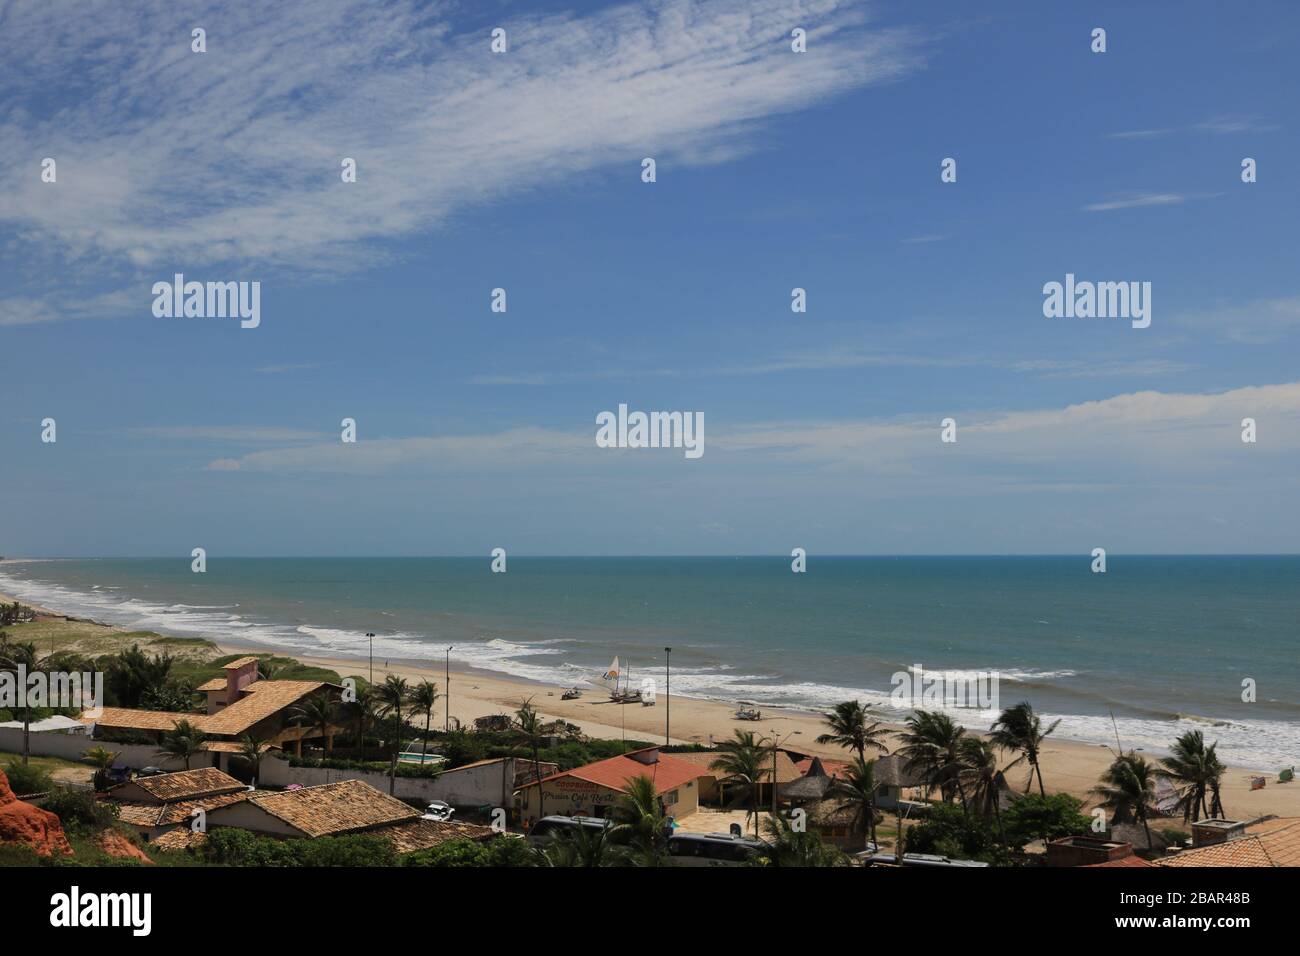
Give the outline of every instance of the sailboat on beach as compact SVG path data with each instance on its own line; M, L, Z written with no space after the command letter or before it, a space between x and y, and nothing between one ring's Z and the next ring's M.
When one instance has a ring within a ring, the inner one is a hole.
M639 702L641 698L641 691L630 689L630 666L625 676L620 668L619 658L615 656L609 668L598 678L593 679L592 683L608 691L610 701L621 703Z

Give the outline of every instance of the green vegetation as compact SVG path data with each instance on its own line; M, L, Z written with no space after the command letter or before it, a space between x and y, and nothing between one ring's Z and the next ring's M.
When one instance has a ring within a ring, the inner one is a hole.
M538 854L524 839L501 837L484 841L463 838L450 840L430 849L411 854L403 858L400 865L410 867L527 867L539 865Z
M93 793L61 787L56 787L42 803L42 807L58 816L67 831L80 830L88 832L97 832L115 823L119 814L119 806L109 801L96 800Z
M1011 861L1006 851L999 843L997 835L986 822L965 812L961 807L946 803L938 803L931 806L924 822L908 829L906 841L906 852L932 854L987 862L994 865L1006 865Z
M11 789L15 795L21 796L48 792L53 786L53 775L35 760L31 760L26 764L21 763L16 757L5 764L3 770L9 781Z
M1046 797L1031 793L1012 804L1002 815L1007 841L1010 845L1021 847L1037 839L1048 841L1065 837L1089 832L1091 819L1082 813L1082 801L1067 794L1056 794Z
M354 835L308 839L279 839L257 835L245 830L224 827L212 830L200 846L198 854L209 863L236 866L281 867L306 867L391 866L396 864L396 855L390 842L379 836Z

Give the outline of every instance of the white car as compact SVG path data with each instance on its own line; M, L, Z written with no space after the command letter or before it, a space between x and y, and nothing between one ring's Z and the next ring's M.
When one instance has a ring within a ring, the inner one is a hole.
M444 801L434 801L428 805L422 815L422 819L443 822L449 821L456 810Z

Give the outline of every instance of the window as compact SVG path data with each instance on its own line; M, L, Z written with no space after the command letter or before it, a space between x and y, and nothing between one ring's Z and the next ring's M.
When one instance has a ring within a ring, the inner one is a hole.
M678 791L674 790L668 792L665 796L665 803L669 805L675 804L679 798Z

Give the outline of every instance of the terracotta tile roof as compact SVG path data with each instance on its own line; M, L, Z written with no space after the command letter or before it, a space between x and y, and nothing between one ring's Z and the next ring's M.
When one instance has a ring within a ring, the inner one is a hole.
M231 704L213 715L202 718L203 724L201 728L206 733L228 736L238 736L263 720L296 703L304 697L330 685L313 681L260 681L253 685L257 691Z
M1300 818L1292 817L1272 820L1248 827L1246 834L1257 837L1275 866L1300 866Z
M305 681L260 681L253 685L257 690L212 715L193 713L176 713L105 707L98 719L78 718L84 723L93 723L107 727L141 730L170 731L180 719L185 719L206 734L233 737L239 736L263 720L296 703L302 698L329 685L321 682Z
M260 660L255 656L246 656L221 666L226 670L238 669L248 664Z
M205 719L206 715L193 713L164 712L112 707L103 707L99 718L79 717L83 723L107 727L138 730L170 731L180 719L187 719L197 726L200 720Z
M246 785L215 767L209 767L147 777L139 777L113 788L110 793L124 787L136 787L142 790L157 802L164 803L228 793L245 790Z
M490 827L454 822L445 822L416 819L368 831L368 835L382 836L390 841L399 855L430 848L453 839L468 839L479 841L490 839L497 834Z
M1149 862L1135 854L1097 864L1085 864L1082 868L1145 868L1154 866L1155 864Z
M233 740L206 740L199 747L200 751L234 753L242 753L243 749L241 742ZM261 748L263 753L273 749L280 749L276 744L268 743Z
M225 690L228 686L228 680L224 677L218 677L207 681L195 688L196 692L204 692Z
M662 794L708 774L695 762L678 759L680 755L659 753L657 763L645 764L627 755L620 755L543 778L542 783L567 777L572 777L615 790L622 790L631 779L642 775L649 776L655 781L656 793ZM521 789L537 785L537 780L524 785ZM633 753L642 753L656 748L647 748Z
M195 810L209 811L248 799L252 795L246 789L237 792L163 804L113 801L118 810L120 821L137 827L148 828L177 825L187 822Z
M172 851L181 851L200 844L206 839L206 833L197 833L187 828L182 827L169 831L152 841L150 845L161 850Z
M153 827L157 825L157 820L167 805L113 801L118 810L118 818L121 822L138 827Z
M238 792L212 796L190 801L184 801L168 804L163 807L157 825L164 826L183 823L189 820L195 810L209 811L249 799L254 793L246 790Z
M1259 837L1250 836L1211 846L1182 851L1172 856L1156 861L1158 865L1170 867L1271 867L1275 866Z
M360 780L347 780L333 783L276 793L256 793L250 795L250 802L280 820L311 837L355 832L419 818L420 812Z

